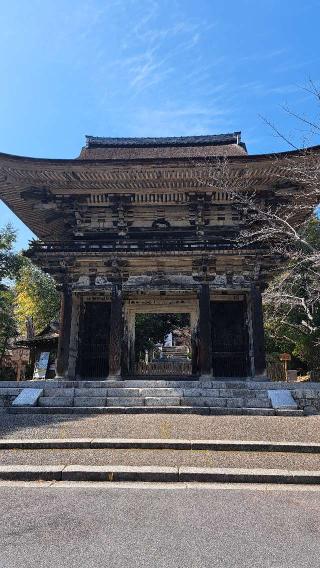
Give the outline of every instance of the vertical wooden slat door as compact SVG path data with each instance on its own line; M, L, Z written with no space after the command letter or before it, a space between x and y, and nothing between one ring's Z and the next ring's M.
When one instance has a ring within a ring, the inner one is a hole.
M246 305L244 301L212 301L211 306L212 351L213 365L213 376L218 377L245 377L249 375L248 334L246 319Z
M78 355L78 373L83 379L107 378L109 371L109 348L110 326L110 302L84 302L83 309L80 318L79 348Z

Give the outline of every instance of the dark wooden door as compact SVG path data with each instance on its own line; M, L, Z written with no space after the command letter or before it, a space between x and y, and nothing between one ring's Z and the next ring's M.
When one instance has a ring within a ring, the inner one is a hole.
M248 338L248 334L246 320L246 305L244 301L215 301L211 303L211 316L213 356L213 375L216 377L244 377L249 375Z
M83 378L104 378L108 376L109 370L109 347L110 325L110 302L84 302L80 315L78 360L77 373Z

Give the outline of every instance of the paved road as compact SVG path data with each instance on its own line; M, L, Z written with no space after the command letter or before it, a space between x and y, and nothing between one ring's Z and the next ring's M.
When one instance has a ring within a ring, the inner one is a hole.
M105 568L109 566L113 568L210 568L318 568L320 553L320 491L277 488L273 490L246 488L222 488L197 486L115 487L94 485L88 486L30 486L0 487L0 566L4 568Z
M156 438L219 439L295 441L309 441L320 442L320 416L300 417L289 417L227 416L175 415L127 415L123 414L117 415L76 416L56 415L8 415L0 413L0 437L13 438L47 438L87 437Z

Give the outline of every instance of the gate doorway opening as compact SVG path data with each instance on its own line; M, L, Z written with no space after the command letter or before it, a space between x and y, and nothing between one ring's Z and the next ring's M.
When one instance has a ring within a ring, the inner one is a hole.
M160 376L168 375L175 376L187 376L192 374L192 346L190 317L190 313L136 313L135 318L135 375Z
M250 375L249 366L249 353L248 349L249 343L245 301L212 301L211 306L212 353L213 357L213 376L218 378L235 377L246 377Z
M110 302L88 301L83 303L80 310L79 325L79 338L78 355L76 371L77 375L83 378L90 379L102 379L107 377L109 372L109 355L110 321Z

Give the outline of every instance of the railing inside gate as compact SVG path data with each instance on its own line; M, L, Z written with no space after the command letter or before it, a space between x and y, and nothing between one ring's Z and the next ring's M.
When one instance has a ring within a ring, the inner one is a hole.
M160 375L158 376L167 375L192 375L192 366L191 361L175 362L165 361L163 362L149 362L151 363L140 362L136 364L136 370L135 374L140 375Z

